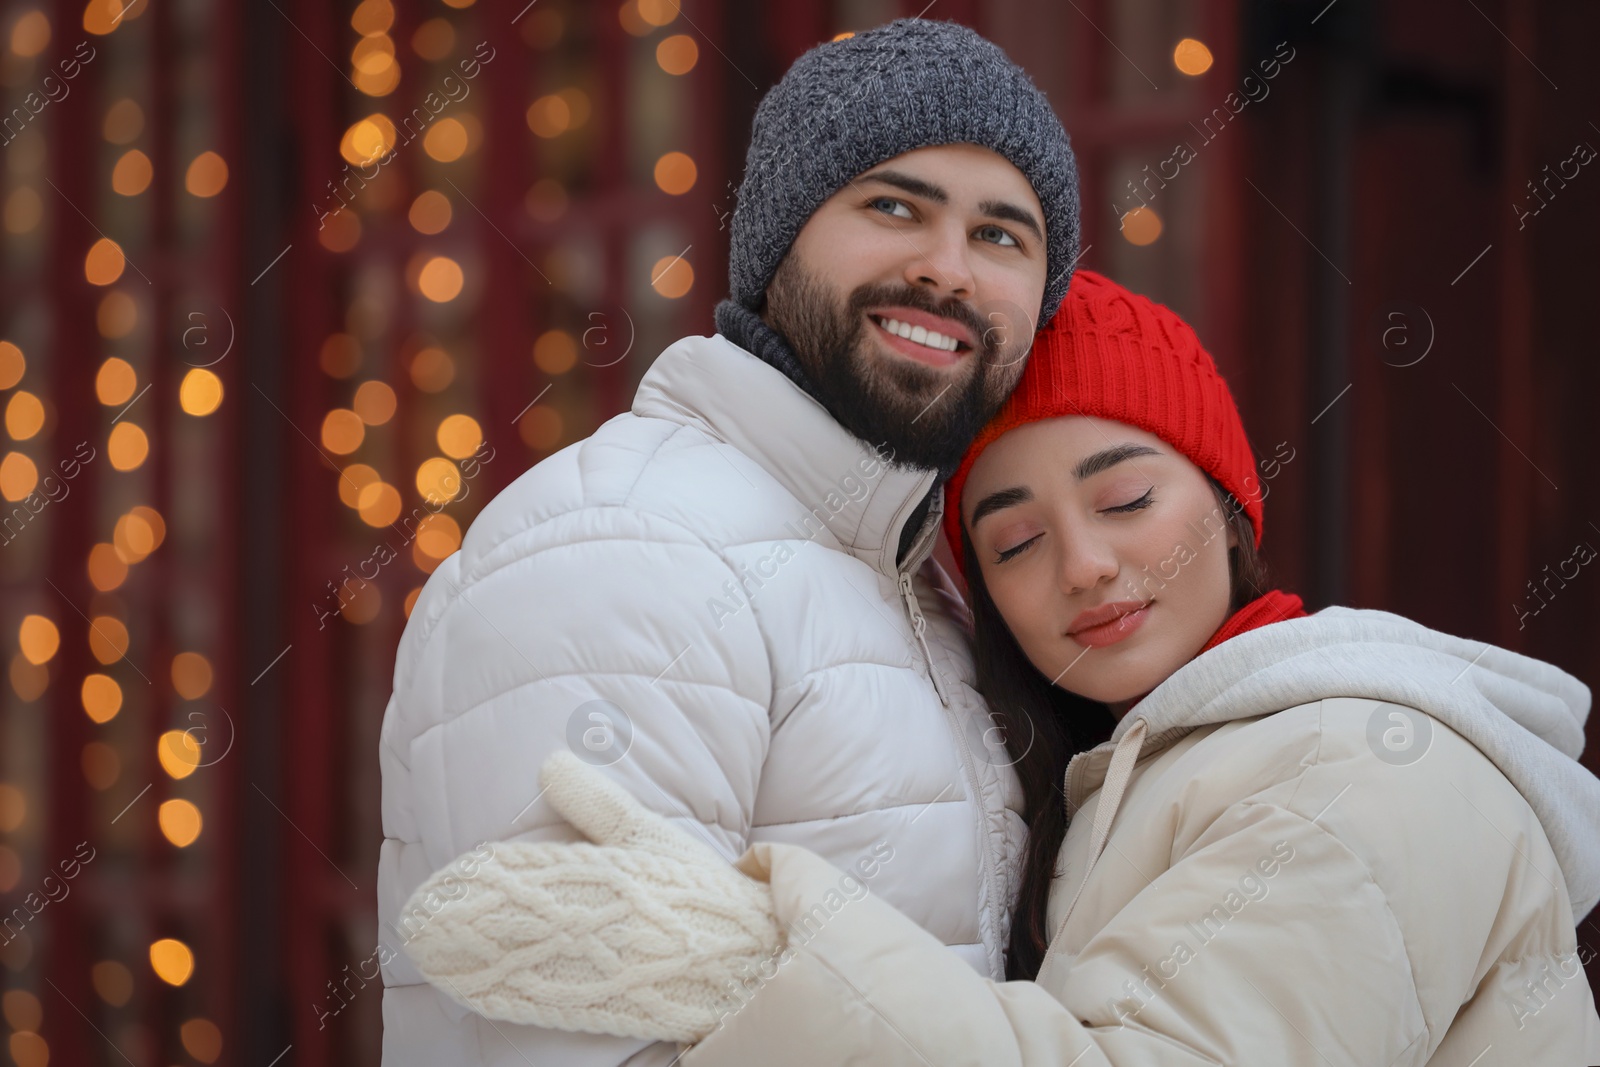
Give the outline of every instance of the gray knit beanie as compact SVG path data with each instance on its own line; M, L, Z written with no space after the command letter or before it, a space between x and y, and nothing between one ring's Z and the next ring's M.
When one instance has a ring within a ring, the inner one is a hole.
M760 309L767 286L797 235L818 207L851 179L883 161L920 147L969 142L990 149L1009 160L1029 180L1043 208L1048 273L1038 323L1041 329L1055 313L1067 289L1079 244L1078 174L1066 132L1040 89L996 44L955 22L906 18L844 39L821 44L804 53L762 100L755 115L745 172L730 226L730 290L732 298L751 310Z

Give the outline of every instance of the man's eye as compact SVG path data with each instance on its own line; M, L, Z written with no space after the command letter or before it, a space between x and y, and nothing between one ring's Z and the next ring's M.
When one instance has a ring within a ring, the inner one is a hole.
M913 217L908 206L895 198L885 197L879 197L872 202L872 206L887 214L893 215L900 218L909 218Z
M1007 231L997 225L986 225L977 231L981 239L1003 246L1018 246L1019 242Z

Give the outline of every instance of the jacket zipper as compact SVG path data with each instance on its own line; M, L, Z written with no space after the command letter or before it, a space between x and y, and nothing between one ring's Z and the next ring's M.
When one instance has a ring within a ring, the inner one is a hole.
M926 621L920 610L913 590L911 576L902 570L898 577L899 588L910 616L915 636L922 648L928 667L929 677L942 703L947 709L951 707L951 703L946 693L924 635Z
M898 584L912 621L914 633L922 647L928 666L929 677L948 714L954 719L957 715L946 693L924 635L926 621L917 602L909 572L899 572ZM989 814L975 765L975 759L959 722L952 722L952 728L973 802L983 822L987 822ZM991 901L1003 899L993 839L985 827L982 837L983 847L980 853L980 876L988 887ZM1003 962L1005 949L1003 943L999 948L999 959ZM998 981L1003 979L1003 974L990 976Z

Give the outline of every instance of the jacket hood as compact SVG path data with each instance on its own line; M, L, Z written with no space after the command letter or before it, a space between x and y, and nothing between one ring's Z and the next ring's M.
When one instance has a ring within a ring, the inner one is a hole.
M1267 714L1327 697L1371 699L1418 709L1446 724L1484 753L1523 795L1542 824L1565 877L1577 924L1600 900L1600 779L1579 763L1591 698L1589 687L1553 665L1479 641L1445 634L1388 612L1331 607L1304 618L1287 620L1241 634L1187 663L1136 705L1118 724L1108 745L1119 741L1141 720L1148 753L1197 727Z
M897 562L902 532L935 482L936 471L895 465L890 449L878 449L849 432L817 401L776 368L720 335L683 337L662 352L641 379L631 410L635 415L695 426L716 439L733 445L777 480L810 512L796 512L796 526L812 515L829 529L843 549L893 579L901 569ZM912 571L930 553L942 517L941 494L936 495L903 568Z

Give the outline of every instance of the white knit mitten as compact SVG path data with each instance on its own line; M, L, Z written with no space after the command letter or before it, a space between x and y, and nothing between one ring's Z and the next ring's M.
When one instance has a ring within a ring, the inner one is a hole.
M552 755L541 768L541 781L554 808L595 843L504 843L466 880L453 875L453 864L421 884L404 913L435 912L404 947L429 982L456 1001L489 1018L566 1030L693 1043L710 1033L729 1009L735 984L781 950L785 941L774 919L770 887L743 875L708 845L679 830L569 751ZM452 898L434 910L445 878L454 878Z

